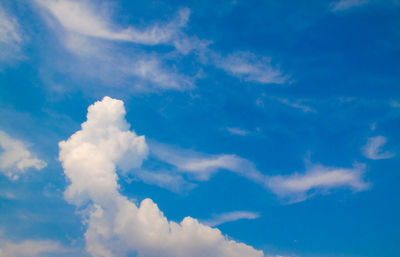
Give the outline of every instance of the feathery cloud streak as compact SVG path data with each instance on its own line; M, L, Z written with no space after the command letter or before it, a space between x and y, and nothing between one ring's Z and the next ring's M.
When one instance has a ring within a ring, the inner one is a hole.
M287 76L283 75L281 71L273 67L270 63L270 58L257 56L248 52L241 52L233 53L227 56L222 56L209 48L211 41L187 35L184 30L187 26L190 14L190 10L186 8L179 9L177 16L166 22L160 22L139 29L132 26L123 27L113 22L110 16L111 11L107 8L97 8L89 0L84 2L60 0L36 0L56 22L61 26L65 33L62 42L67 50L86 58L93 58L97 66L100 55L103 65L109 67L104 70L117 69L121 73L142 79L159 88L170 90L182 90L194 88L194 79L174 71L162 64L165 58L170 58L163 55L155 56L154 54L150 55L146 51L136 50L126 56L125 51L113 59L113 55L122 51L112 44L106 47L95 39L106 40L112 42L121 41L135 44L152 46L157 45L170 45L179 53L185 55L193 52L198 58L207 60L201 64L212 65L225 71L231 75L249 81L263 84L268 83L274 83L281 84L287 81ZM173 49L168 53L174 53ZM119 59L123 56L123 62ZM144 89L139 87L136 89Z
M272 176L260 172L252 162L235 155L224 154L216 155L208 155L191 151L178 149L162 144L152 142L150 145L151 154L157 158L175 167L177 172L179 172L197 180L209 180L211 175L221 170L225 170L233 172L263 186L270 190L280 198L289 202L295 202L302 201L318 193L326 192L335 188L349 188L356 192L365 190L369 188L369 184L363 181L363 176L365 167L362 165L356 165L352 168L329 167L321 165L310 165L304 173L285 176L277 175Z
M250 219L250 220L259 218L260 216L259 214L255 212L245 211L232 211L234 212L229 212L223 213L216 215L210 219L206 220L203 220L202 223L209 226L217 226L221 224L231 222L242 219Z
M395 156L395 154L391 152L385 151L381 148L386 144L387 140L386 137L382 136L378 136L369 138L368 139L366 144L362 149L364 156L370 159L376 160L383 159L387 159L391 158Z
M8 62L16 59L20 59L22 57L21 52L21 47L23 43L23 38L21 34L21 29L19 23L15 17L4 10L0 4L0 61L4 62Z

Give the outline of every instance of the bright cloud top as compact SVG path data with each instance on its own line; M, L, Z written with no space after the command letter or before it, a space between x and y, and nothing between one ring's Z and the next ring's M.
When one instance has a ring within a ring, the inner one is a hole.
M28 150L26 145L22 142L18 140L13 138L4 132L0 130L0 148L3 152L0 152L0 172L2 173L12 180L18 180L19 176L31 168L38 170L40 170L46 167L47 163L43 161L38 159Z
M129 126L125 119L125 110L122 101L106 97L101 101L97 102L89 107L86 122L82 124L82 129L75 133L66 141L60 142L60 153L59 157L67 177L71 182L65 193L66 200L78 206L88 202L87 229L85 236L87 250L92 256L101 257L123 256L131 252L136 253L141 257L153 256L174 257L198 256L235 257L244 256L248 257L255 256L260 257L264 254L247 245L230 240L223 236L220 231L201 224L195 219L187 217L179 224L166 219L155 203L150 199L145 199L138 206L119 193L118 176L116 172L117 166L125 173L131 168L139 167L148 154L147 145L143 136L137 136L134 132L129 130Z
M386 137L382 136L375 136L377 137L372 137L368 139L366 144L362 149L364 156L370 159L376 160L383 159L387 159L391 158L395 156L395 154L391 152L385 151L381 148L386 144L387 140Z

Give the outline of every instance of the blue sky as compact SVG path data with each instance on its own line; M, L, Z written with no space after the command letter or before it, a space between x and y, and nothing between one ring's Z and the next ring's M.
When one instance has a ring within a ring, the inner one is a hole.
M130 1L6 0L0 2L0 256L11 257L74 256L112 257L129 256L148 257L197 256L240 257L259 256L364 257L400 255L400 209L399 205L400 155L400 2L395 0L278 1Z

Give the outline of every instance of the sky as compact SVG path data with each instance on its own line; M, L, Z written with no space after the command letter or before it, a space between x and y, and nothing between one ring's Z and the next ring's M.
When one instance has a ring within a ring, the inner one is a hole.
M396 0L267 1L233 1L23 0L1 0L0 5L0 257L205 257L353 257L400 256L400 133L400 2Z

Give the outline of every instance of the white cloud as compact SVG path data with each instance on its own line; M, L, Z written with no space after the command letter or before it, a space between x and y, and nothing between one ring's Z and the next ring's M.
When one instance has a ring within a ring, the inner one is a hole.
M254 164L247 160L232 154L209 155L192 151L179 149L163 144L152 142L151 145L151 152L156 158L176 167L179 172L186 173L194 176L195 179L200 180L208 180L212 174L220 170L227 170L239 174L252 180L257 181L262 183L265 179L264 175L257 170Z
M164 89L169 89L182 90L186 89L193 88L193 83L192 79L165 68L162 64L159 59L155 58L143 58L135 62L127 72L132 74L140 78L148 81L155 84Z
M228 212L215 215L210 219L201 221L204 224L210 226L217 226L224 223L231 222L242 219L250 219L250 220L259 218L260 216L259 214L255 212L245 211L235 211L231 212Z
M278 69L273 67L270 62L270 58L266 57L259 57L254 54L247 52L237 52L224 57L215 54L214 57L215 65L219 68L224 70L230 74L237 77L242 78L246 81L250 81L264 84L271 83L280 84L284 83L289 79Z
M136 44L151 45L161 44L174 46L178 51L186 54L195 48L200 47L203 43L195 38L187 38L180 29L185 27L190 13L189 9L185 8L179 11L177 17L170 21L144 28L140 30L131 26L122 29L111 21L110 14L111 10L105 6L98 7L90 1L39 0L37 1L53 19L47 19L48 23L57 30L60 40L67 50L75 54L72 65L61 62L62 72L71 72L79 76L90 77L101 81L104 85L121 86L128 92L132 89L136 91L152 91L156 89L173 90L186 90L194 87L193 78L181 74L163 62L164 55L149 54L139 48L127 50L114 42L119 41L124 41ZM55 19L64 30L58 31L57 26L53 24ZM71 67L68 71L65 67Z
M16 18L10 14L8 14L0 5L0 61L9 61L9 60L21 58L21 46L23 42L23 38L21 32L20 26Z
M59 256L71 251L62 246L59 242L52 241L48 240L27 240L20 242L16 243L8 241L4 241L0 242L0 257L35 257L48 256L48 254L56 254Z
M177 56L194 53L203 65L208 62L234 76L258 83L275 83L280 84L286 82L288 77L283 75L280 70L271 66L269 57L260 57L248 52L237 52L224 57L208 48L212 41L200 39L194 35L188 36L185 31L191 11L186 7L179 10L177 16L167 21L154 23L140 28L127 25L120 25L112 21L110 13L113 11L106 5L95 5L92 1L36 0L51 18L47 20L53 28L62 27L58 34L66 49L86 59L81 63L87 63L88 57L93 58L87 66L75 69L88 71L84 74L91 74L90 69L95 70L91 73L101 77L110 78L132 76L146 81L149 83L137 83L135 89L145 91L152 88L183 90L193 88L193 78L180 74L163 65L162 60ZM139 47L132 51L127 51L120 49L121 45L111 44L119 41L145 45L167 45L175 48L162 56L156 57L150 57L147 53L138 51ZM115 81L109 81L105 83L115 84Z
M159 257L213 256L218 257L253 256L262 257L263 253L249 246L226 238L220 231L201 224L195 219L188 217L184 218L180 224L168 220L151 199L145 199L138 206L119 193L118 176L115 169L119 167L125 174L131 168L138 168L147 154L147 145L143 136L137 136L134 132L129 130L129 126L124 117L125 110L121 101L106 97L101 101L96 103L89 107L86 122L82 124L82 129L75 133L66 141L60 142L60 158L66 175L70 182L65 194L66 200L78 206L89 202L86 223L88 228L85 234L86 249L92 256L99 257L123 256L127 253L134 252L140 257L161 256Z
M246 136L249 132L240 128L232 127L227 127L226 130L230 133L234 135Z
M112 22L109 16L109 10L105 9L97 8L88 1L44 0L37 0L37 2L48 10L67 31L91 37L100 38L109 40L124 41L135 43L150 45L173 43L172 42L178 35L181 28L185 26L189 18L190 13L189 9L183 9L178 12L178 17L170 22L163 24L158 24L142 29L138 29L131 26L125 28L121 28Z
M304 174L294 174L287 176L271 176L263 174L256 168L255 164L250 161L232 154L209 155L192 151L179 149L163 144L152 142L150 145L151 154L160 160L176 167L177 171L182 173L191 175L195 180L209 180L211 175L219 171L224 170L230 171L261 185L270 190L282 199L286 199L290 202L302 201L317 193L326 192L335 188L349 188L355 191L362 191L369 187L368 183L363 181L363 177L364 165L357 165L352 168L328 167L321 165L311 165Z
M367 1L369 0L339 0L339 1L331 3L330 6L332 11L340 11L347 10L351 8L363 5L369 2Z
M18 179L20 175L24 173L28 169L33 168L37 170L43 169L47 164L47 163L34 157L34 155L28 150L26 145L22 142L11 137L3 131L0 131L0 148L3 152L0 152L0 172L2 173L11 179L14 180Z
M286 176L272 176L267 179L266 184L267 187L281 198L287 199L291 202L295 202L302 201L319 192L325 192L337 187L346 187L351 189L354 191L360 191L368 189L369 184L363 181L364 165L357 165L352 168L348 168L328 167L321 165L313 165L303 174L294 174Z
M395 155L394 153L382 150L382 147L386 144L387 140L386 137L382 136L377 136L375 137L368 138L366 145L362 148L362 149L364 156L370 159L376 160L383 159L388 159L394 157Z
M308 106L301 103L301 101L292 101L287 98L275 98L277 101L283 104L293 108L298 109L306 113L309 112L315 112L315 110Z

